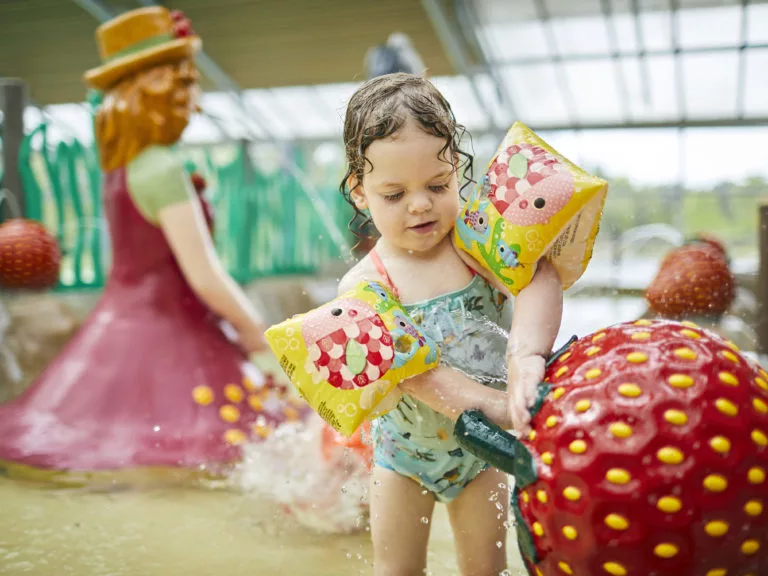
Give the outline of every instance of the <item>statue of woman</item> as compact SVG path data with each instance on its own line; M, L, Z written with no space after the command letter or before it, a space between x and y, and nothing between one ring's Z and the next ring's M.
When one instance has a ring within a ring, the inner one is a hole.
M103 171L103 204L112 244L113 262L104 292L85 324L26 392L14 401L0 407L0 462L41 469L91 471L144 468L218 468L239 460L243 442L265 437L278 423L303 416L305 408L247 361L247 354L266 349L262 319L240 288L225 271L214 250L205 214L182 160L173 149L198 106L200 90L193 58L202 45L184 16L157 6L130 11L102 25L96 32L103 64L85 74L85 83L104 93L94 127ZM227 337L222 320L234 328L237 338Z

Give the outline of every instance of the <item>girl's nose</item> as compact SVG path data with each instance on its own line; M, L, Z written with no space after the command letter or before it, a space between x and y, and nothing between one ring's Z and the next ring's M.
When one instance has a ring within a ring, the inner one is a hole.
M413 214L417 214L429 211L432 207L432 203L431 200L427 194L415 194L412 198L409 204L409 212Z

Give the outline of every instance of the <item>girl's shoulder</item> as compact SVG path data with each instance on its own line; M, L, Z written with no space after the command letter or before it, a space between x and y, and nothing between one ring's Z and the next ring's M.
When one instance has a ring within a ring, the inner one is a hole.
M339 282L337 292L340 295L350 290L361 281L383 281L376 267L369 256L365 256L344 275Z

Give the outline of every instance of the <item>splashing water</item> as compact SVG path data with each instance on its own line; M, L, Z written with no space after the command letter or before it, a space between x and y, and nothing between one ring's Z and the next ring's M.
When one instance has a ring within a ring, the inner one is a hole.
M263 442L246 446L244 452L245 456L233 481L240 489L269 499L280 504L285 512L294 516L300 524L317 532L339 534L362 531L367 525L369 471L363 459L341 447L336 447L328 460L323 458L321 446L321 420L313 417L306 422L284 424Z

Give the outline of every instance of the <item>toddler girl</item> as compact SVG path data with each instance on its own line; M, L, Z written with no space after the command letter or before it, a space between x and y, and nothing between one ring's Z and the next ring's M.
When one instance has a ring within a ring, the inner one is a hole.
M562 288L554 267L542 261L531 283L517 296L509 340L489 337L484 321L500 324L507 293L471 259L460 255L452 243L452 230L460 208L458 171L471 171L472 157L459 147L463 128L457 124L449 104L430 82L419 76L399 73L378 77L365 83L350 99L343 128L348 170L340 188L360 216L367 212L380 237L375 247L339 282L340 295L362 280L381 280L390 286L416 323L440 345L444 365L422 376L401 383L402 398L396 408L373 422L374 465L371 495L371 525L376 576L424 574L430 521L436 501L446 503L454 534L459 566L463 575L497 575L506 568L505 531L508 498L505 475L471 455L464 453L453 438L454 420L466 409L479 408L503 427L524 431L528 423L527 409L544 374L545 356L550 352L559 328L562 308ZM506 355L509 396L501 389Z

